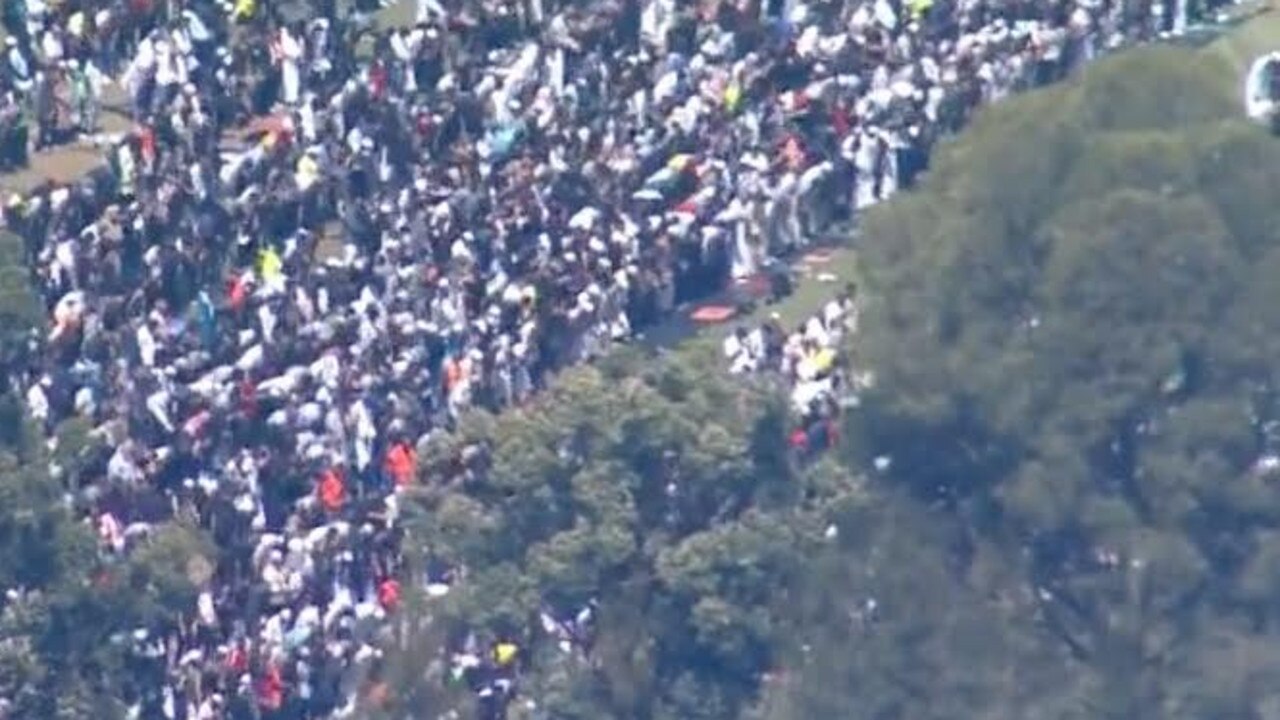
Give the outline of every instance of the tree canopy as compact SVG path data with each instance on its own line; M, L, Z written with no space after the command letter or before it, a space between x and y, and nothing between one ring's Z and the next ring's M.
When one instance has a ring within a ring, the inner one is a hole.
M773 668L788 641L777 608L834 514L859 502L860 482L836 465L796 468L780 445L786 430L786 399L767 382L744 384L715 370L716 356L702 346L666 360L636 364L622 361L572 372L530 407L495 418L482 417L425 451L427 482L413 504L412 546L468 569L464 580L435 609L434 622L516 636L536 647L537 637L526 631L538 610L569 614L591 602L599 603L599 621L590 664L553 648L534 659L530 694L539 705L539 717L590 718L601 716L670 718L731 717L746 709L759 677ZM490 449L458 485L441 487L431 482L432 463L447 463L484 443Z
M1096 65L1080 82L996 106L943 153L919 195L876 209L867 219L862 262L870 295L855 353L878 380L856 421L869 450L895 458L888 482L939 508L966 545L955 574L969 582L979 556L990 551L1016 572L1013 588L1034 596L1017 617L1036 622L1032 644L1055 650L1041 660L1057 668L1058 687L1036 717L1263 717L1275 707L1277 587L1269 581L1275 522L1276 335L1280 322L1275 296L1280 145L1262 130L1233 119L1232 100L1212 65L1190 61L1186 50L1154 47ZM926 716L945 688L919 695L912 716ZM1020 624L1006 621L1001 642L1017 642ZM1055 699L1065 687L1073 701L1060 707Z

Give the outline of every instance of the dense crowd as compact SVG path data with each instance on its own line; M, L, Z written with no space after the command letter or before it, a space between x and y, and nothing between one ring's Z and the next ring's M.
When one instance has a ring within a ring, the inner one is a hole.
M251 2L88 6L5 0L9 52L0 79L12 106L32 97L42 75L91 66L121 79L138 126L85 181L10 200L5 220L21 235L50 320L48 334L33 340L18 376L31 414L49 432L71 417L89 421L101 452L68 482L75 505L98 529L105 557L122 556L172 516L189 518L207 530L221 551L187 623L137 629L135 686L124 689L137 718L317 718L354 712L359 678L377 674L384 621L400 606L403 581L442 595L459 572L446 557L408 568L400 551L399 488L450 481L486 462L484 446L470 446L448 467L419 467L416 447L451 428L463 411L521 404L558 369L593 357L772 258L806 247L826 229L913 182L937 137L957 129L979 104L1061 76L1101 51L1172 28L1185 5L1094 0L1002 3L956 0L707 3L692 9L664 0L613 0L580 5L420 0L414 25L378 30L365 3L346 11L322 0L304 21ZM740 370L775 368L793 375L804 429L821 420L836 342L851 316L851 297L841 297L798 332L744 329L728 359ZM548 609L541 629L456 637L449 652L456 675L476 691L484 715L498 718L517 689L521 645L533 631L574 647L589 646L589 607Z

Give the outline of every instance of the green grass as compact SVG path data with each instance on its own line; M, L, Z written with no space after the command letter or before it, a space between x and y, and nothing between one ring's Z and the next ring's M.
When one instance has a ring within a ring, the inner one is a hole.
M381 27L410 27L414 22L416 10L414 0L398 0L398 1L384 9L378 13L378 22Z
M1201 51L1208 57L1222 60L1232 72L1231 83L1240 84L1242 75L1259 55L1280 49L1280 15L1270 2L1258 3L1244 3L1237 7L1232 16L1241 23L1204 47Z
M745 320L749 323L761 321L777 312L784 327L794 327L818 311L826 303L840 292L848 282L856 282L858 277L856 251L850 247L838 247L831 251L830 257L823 263L814 265L807 269L800 268L794 292L784 300L774 304L758 306Z

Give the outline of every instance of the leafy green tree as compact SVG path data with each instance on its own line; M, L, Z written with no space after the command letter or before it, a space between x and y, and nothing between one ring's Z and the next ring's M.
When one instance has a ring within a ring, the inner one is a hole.
M1276 629L1275 585L1269 565L1276 508L1267 468L1275 447L1276 328L1280 328L1280 300L1274 280L1280 248L1275 219L1279 145L1264 131L1233 119L1235 101L1215 64L1195 62L1186 49L1155 48L1094 65L1078 83L995 106L944 151L920 195L873 210L865 223L861 262L869 295L854 352L877 380L848 431L862 434L861 463L880 453L894 458L887 480L947 513L957 573L984 594L1023 599L1006 605L1005 630L984 643L1024 649L1017 671L1059 673L1065 684L1036 705L1000 691L999 673L984 675L982 654L945 643L959 638L932 620L917 620L906 635L936 643L929 654L908 643L847 675L874 678L905 655L930 670L927 688L898 677L901 698L885 686L831 697L828 714L844 700L884 699L867 715L925 717L944 708L974 718L987 713L1043 717L1259 717L1276 703L1266 684L1275 654L1261 649ZM1224 648L1259 653L1248 681L1206 667ZM950 664L963 655L973 675L968 693L948 696ZM929 578L923 559L906 569L916 587L948 587L951 597L965 596L939 574ZM833 650L798 682L837 687L828 673L843 662ZM777 707L805 707L785 692Z
M828 463L802 470L783 451L788 412L784 396L771 382L744 382L721 371L714 347L699 343L667 358L619 358L567 372L531 406L497 417L477 416L464 421L460 437L442 438L421 449L424 466L482 447L488 448L463 482L440 486L426 469L425 485L408 509L414 554L440 556L467 569L456 589L430 606L430 612L452 626L521 637L528 643L529 667L523 682L534 708L520 706L531 717L592 717L679 718L732 716L752 701L760 676L771 667L783 632L774 603L836 512L858 494L860 484L850 473ZM598 615L590 646L567 653L536 635L538 611L570 616L593 602Z

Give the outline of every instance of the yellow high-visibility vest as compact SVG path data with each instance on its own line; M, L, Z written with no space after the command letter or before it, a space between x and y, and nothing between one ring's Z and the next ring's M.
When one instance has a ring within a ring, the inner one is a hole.
M258 260L259 268L259 272L265 281L270 282L280 278L283 273L283 263L278 253L273 248L266 248L260 252Z
M515 644L506 642L496 644L493 651L494 659L498 666L503 667L510 665L515 659L519 650Z
M907 6L913 20L919 20L933 5L933 0L907 0Z
M728 112L732 113L736 113L741 104L742 96L742 89L736 82L729 85L724 92L724 104Z

